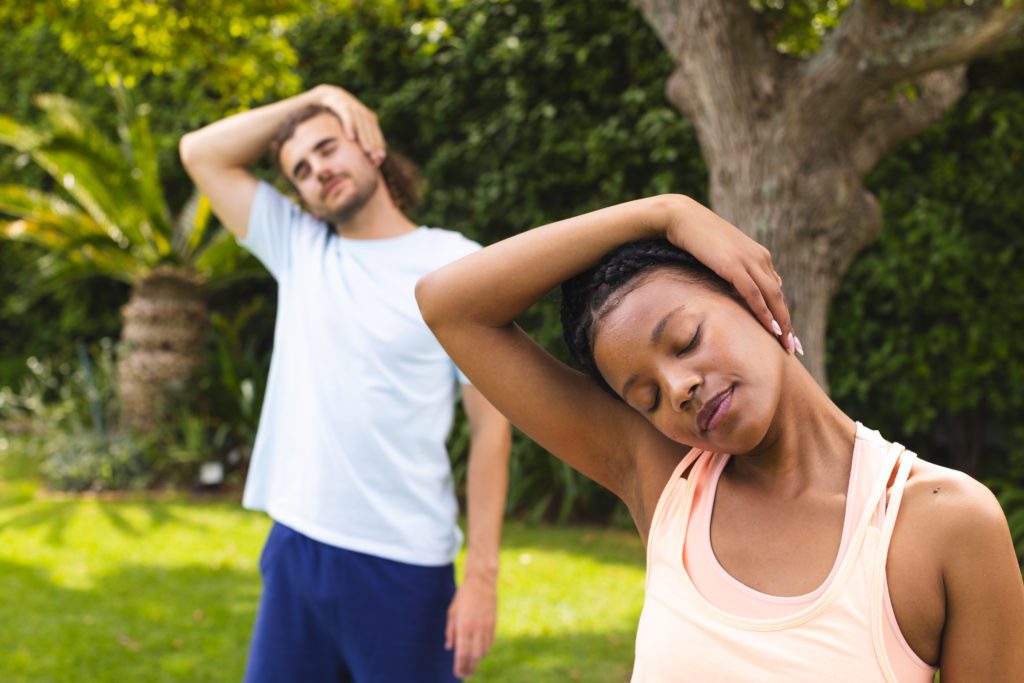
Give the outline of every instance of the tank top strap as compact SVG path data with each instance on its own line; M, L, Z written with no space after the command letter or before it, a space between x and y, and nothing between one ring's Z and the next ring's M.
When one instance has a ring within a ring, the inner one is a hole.
M888 489L891 475L906 448L896 442L887 445L879 475L862 509L861 516L855 529L855 533L859 536L864 533L871 522L872 517L876 516L878 508Z
M889 489L888 501L885 506L885 514L882 529L883 552L887 552L909 475L910 470L917 455L909 450L903 449L900 458L898 469L892 479L892 483Z
M898 679L887 655L885 640L884 612L886 585L886 568L888 549L911 467L917 455L894 443L893 447L899 447L898 467L893 474L894 466L884 469L884 476L880 478L886 485L889 493L880 533L880 539L875 557L869 559L872 563L870 600L873 643L878 661L888 682L897 683Z
M697 461L697 460L705 451L694 448L692 448L683 458L673 473L673 478L681 478L683 473L692 465Z
M648 583L651 575L650 568L660 557L669 558L681 555L685 534L692 508L696 486L713 454L694 448L685 455L674 469L661 494L655 508L647 540ZM684 479L683 475L689 468L689 473Z

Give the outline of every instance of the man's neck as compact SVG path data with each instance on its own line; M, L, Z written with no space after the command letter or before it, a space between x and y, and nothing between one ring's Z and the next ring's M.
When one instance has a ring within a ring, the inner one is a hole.
M361 209L348 220L333 225L337 234L348 239L371 240L386 239L400 236L415 230L417 226L399 209L395 205L388 194L379 189Z

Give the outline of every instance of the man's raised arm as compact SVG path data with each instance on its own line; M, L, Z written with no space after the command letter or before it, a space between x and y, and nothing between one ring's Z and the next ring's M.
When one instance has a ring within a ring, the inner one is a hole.
M245 238L248 228L250 212L258 182L247 168L265 153L282 123L294 112L309 104L321 104L331 108L340 116L346 135L358 141L371 158L382 159L384 154L384 140L377 123L376 115L344 89L330 85L320 85L299 95L226 118L183 136L179 145L179 153L185 169L200 189L210 200L213 210L227 228L239 239Z

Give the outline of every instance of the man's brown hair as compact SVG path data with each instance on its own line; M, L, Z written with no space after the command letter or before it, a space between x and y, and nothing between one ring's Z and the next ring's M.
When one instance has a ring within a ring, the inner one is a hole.
M389 150L385 159L379 167L392 200L403 213L410 213L418 204L421 197L420 189L422 182L418 169L412 161L399 153ZM336 112L329 107L319 104L309 104L291 113L281 125L270 144L270 152L280 172L292 183L287 171L281 166L280 153L283 146L294 134L299 125L316 116L323 114L328 114L341 121Z

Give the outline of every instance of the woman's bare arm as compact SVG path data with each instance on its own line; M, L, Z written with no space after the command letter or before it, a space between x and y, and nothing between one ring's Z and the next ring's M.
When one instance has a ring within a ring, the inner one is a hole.
M1024 681L1024 585L1005 516L994 496L986 487L965 475L950 478L945 486L935 488L933 511L935 523L944 538L934 547L940 557L945 594L945 625L942 635L940 669L943 683L957 683L961 681Z
M638 475L638 464L663 472L665 464L638 462L637 453L679 453L682 449L655 431L643 417L599 388L596 383L551 357L515 325L513 321L552 288L597 263L608 252L621 244L645 238L667 237L738 287L769 330L773 317L789 332L789 318L766 250L694 200L678 195L667 195L622 204L527 231L482 250L423 278L416 288L423 317L449 354L475 385L510 420L546 449L621 497L635 513L645 473Z

